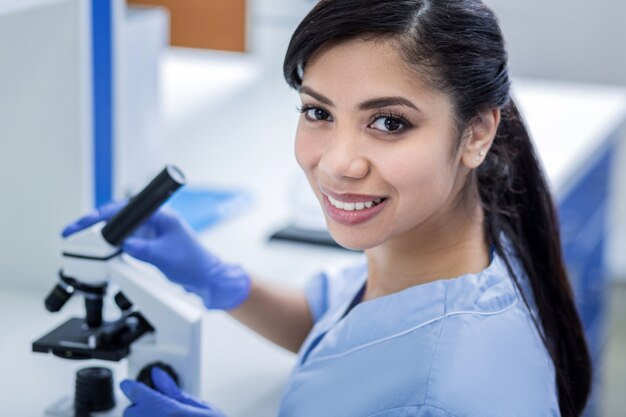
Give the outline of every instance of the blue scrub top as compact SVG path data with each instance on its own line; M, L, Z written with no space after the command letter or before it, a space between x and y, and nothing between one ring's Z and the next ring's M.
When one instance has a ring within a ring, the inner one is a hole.
M414 286L396 293L351 305L360 298L367 276L366 259L346 269L319 274L306 286L306 294L315 324L300 350L297 363L283 396L279 417L404 417L408 416L433 417L518 417L560 416L553 364L532 321L531 314L537 318L535 303L525 273L505 238L505 247L514 272L519 277L531 310L526 307L502 259L494 253L488 267L481 272Z

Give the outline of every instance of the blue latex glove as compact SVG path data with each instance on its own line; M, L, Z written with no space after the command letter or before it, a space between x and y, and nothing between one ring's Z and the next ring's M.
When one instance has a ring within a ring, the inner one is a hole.
M122 243L122 250L137 259L154 265L172 281L182 286L188 291L200 296L208 309L232 309L241 304L249 295L252 279L238 266L224 263L205 249L198 241L192 229L172 210L161 208L154 214L128 238ZM108 204L76 221L65 228L62 233L64 237L104 220L109 220L127 203L123 201Z
M226 417L223 413L212 406L199 401L183 392L179 388L166 372L155 366L151 372L153 382L157 390L152 389L140 382L132 380L125 380L120 384L120 388L133 404L125 409L123 417Z

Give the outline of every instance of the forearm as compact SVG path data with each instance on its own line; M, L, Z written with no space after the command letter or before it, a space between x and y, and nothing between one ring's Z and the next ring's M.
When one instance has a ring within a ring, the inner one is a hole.
M296 290L285 290L259 281L253 278L250 295L245 302L238 307L227 312L233 317L251 329L278 345L292 352L297 352L301 346L313 325L313 320L304 294Z

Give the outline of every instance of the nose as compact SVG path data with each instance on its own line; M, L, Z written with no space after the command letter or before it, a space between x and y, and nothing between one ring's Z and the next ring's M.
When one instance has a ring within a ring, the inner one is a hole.
M319 163L319 167L320 171L329 177L336 180L359 179L366 177L370 170L370 163L364 152L363 146L359 142L358 138L352 135L341 135L343 136L333 138L321 157Z

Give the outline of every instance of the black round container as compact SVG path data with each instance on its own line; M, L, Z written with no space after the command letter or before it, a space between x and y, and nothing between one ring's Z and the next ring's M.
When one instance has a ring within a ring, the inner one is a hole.
M75 417L89 417L91 412L106 411L112 409L115 405L115 400L113 390L113 374L110 369L102 367L91 367L78 370L76 374L75 399Z

